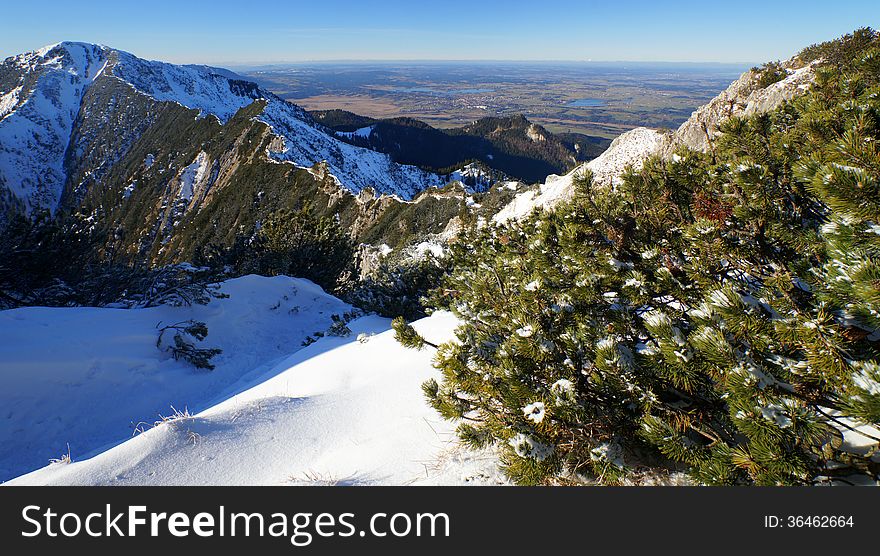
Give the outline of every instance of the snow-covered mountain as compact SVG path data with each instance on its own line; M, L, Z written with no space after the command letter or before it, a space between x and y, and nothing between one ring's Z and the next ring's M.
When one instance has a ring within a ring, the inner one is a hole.
M86 154L77 141L89 125L115 126L115 114L130 108L116 105L111 95L104 104L88 101L99 92L121 84L154 103L170 102L199 111L200 118L212 116L224 124L239 110L261 99L264 105L255 118L270 126L277 137L266 154L272 160L307 168L323 161L339 185L355 194L370 187L377 192L409 199L430 185L440 185L439 177L414 167L394 163L387 155L351 145L337 139L301 109L226 70L202 66L182 66L139 59L131 54L100 45L72 42L64 42L6 59L0 66L0 204L27 213L40 209L56 210L67 195L80 184L70 183L81 156ZM146 127L141 125L116 130L130 136L110 150L108 164L123 157ZM148 122L149 116L143 113L137 123Z

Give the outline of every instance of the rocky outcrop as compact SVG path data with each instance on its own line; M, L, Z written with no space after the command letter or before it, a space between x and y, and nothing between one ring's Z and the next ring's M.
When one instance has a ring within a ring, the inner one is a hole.
M549 209L572 197L574 179L588 170L592 172L594 187L614 186L627 167L639 168L645 159L653 155L671 157L676 149L684 147L703 152L710 151L721 133L721 124L730 117L751 115L768 112L808 90L815 78L815 63L804 65L795 57L780 65L787 75L783 79L764 87L759 87L760 71L749 70L711 101L698 109L675 132L665 133L644 127L631 130L617 137L606 151L597 158L580 166L565 176L550 175L544 183L533 189L519 194L493 217L493 221L500 223L513 219L522 219L536 209Z
M597 158L584 165L588 169L593 173L594 183L604 185L614 185L627 167L639 168L644 160L651 155L660 151L668 146L672 140L669 134L652 129L641 127L629 131L616 138L605 152Z
M669 135L652 129L641 127L629 131L616 138L605 152L595 159L580 166L564 176L550 175L546 181L535 189L519 194L493 217L493 221L501 223L513 219L518 220L528 215L537 208L549 209L571 198L574 192L573 181L588 170L593 174L594 184L605 186L613 184L629 165L637 169L647 157L668 147L672 143Z
M749 116L755 114L768 112L809 89L815 77L814 64L810 64L800 67L795 58L782 64L788 75L783 79L764 88L757 88L758 74L754 69L747 72L711 101L694 112L688 120L681 125L675 133L673 139L675 145L684 145L691 149L705 152L711 149L712 145L720 134L719 128L721 123L733 116Z

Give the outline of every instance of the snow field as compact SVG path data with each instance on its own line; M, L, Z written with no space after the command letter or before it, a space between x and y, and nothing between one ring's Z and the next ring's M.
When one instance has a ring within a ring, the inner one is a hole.
M442 420L424 399L420 384L438 374L432 365L433 350L413 351L401 347L394 338L389 319L369 315L352 321L348 337L325 336L301 349L301 338L330 326L330 316L351 308L306 280L249 276L223 283L228 299L218 299L203 307L139 309L29 308L0 312L0 332L14 335L0 350L0 398L8 413L0 426L0 461L4 480L31 471L6 483L13 485L253 485L496 484L505 483L492 453L463 451L455 439L454 424ZM156 322L183 318L205 320L210 330L204 346L222 346L215 371L199 371L158 351L155 346ZM457 321L450 313L440 312L413 324L432 343L451 340ZM72 462L48 462L65 454L69 443Z

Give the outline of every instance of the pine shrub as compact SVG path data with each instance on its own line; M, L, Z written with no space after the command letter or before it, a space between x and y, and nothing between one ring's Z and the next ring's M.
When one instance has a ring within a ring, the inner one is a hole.
M258 226L258 230L250 237L239 237L233 246L221 255L224 264L231 266L236 274L287 275L310 279L329 292L339 292L350 282L356 273L355 262L356 245L335 218L317 216L309 206L296 210L280 210L272 213Z
M456 341L440 345L435 359L442 378L423 385L430 403L445 418L458 421L460 439L472 447L498 446L508 475L524 485L575 479L617 483L638 468L684 469L697 482L707 484L811 484L880 477L880 464L872 451L854 450L847 442L859 426L869 440L880 423L880 270L880 155L880 44L874 31L864 30L824 46L816 82L810 91L771 113L727 121L715 157L683 150L669 160L649 158L639 170L628 170L616 187L593 187L589 175L577 183L573 201L551 213L537 213L524 221L467 230L451 248L451 271L433 293L433 306L452 310L460 320ZM397 333L410 347L423 347L410 326L396 322Z

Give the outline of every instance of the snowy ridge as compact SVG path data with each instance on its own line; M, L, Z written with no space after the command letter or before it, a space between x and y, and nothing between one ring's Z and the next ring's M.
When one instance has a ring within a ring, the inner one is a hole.
M130 54L103 46L71 42L65 42L5 60L0 70L18 76L18 82L8 90L0 90L0 188L9 190L28 214L38 209L56 210L66 183L64 158L85 91L99 77L120 79L139 92L161 102L173 102L198 111L202 117L212 115L224 123L240 109L261 98L268 104L257 119L269 125L283 140L284 148L270 154L274 159L307 168L326 160L330 171L346 189L355 194L369 187L381 194L391 194L407 200L431 185L440 185L440 177L414 167L395 164L388 155L344 143L327 133L300 108L287 102L226 70L204 66L183 66L143 60Z
M350 139L356 137L360 137L366 139L370 137L374 129L375 125L372 125L360 128L352 132L334 131L337 136L345 137Z
M645 159L661 150L668 143L668 136L649 128L640 127L629 131L616 138L608 149L602 155L586 164L586 168L592 171L594 183L599 186L618 185L622 174L627 167L639 169Z
M271 152L270 157L281 162L290 162L302 167L309 167L317 162L326 161L331 173L346 189L356 194L368 187L374 189L376 193L393 195L405 200L410 200L418 193L431 186L441 185L441 177L415 167L394 163L389 155L349 144L332 137L317 127L309 120L305 120L300 107L272 97L258 119L268 125L285 140L283 149Z
M182 66L156 61L146 61L126 52L113 51L118 59L112 71L113 75L128 83L137 90L159 101L175 102L190 109L198 109L202 115L214 115L222 122L228 121L236 112L262 96L262 92L254 85L242 81L240 87L235 87L234 82L230 80L230 72L216 68L196 65Z
M576 177L581 176L587 170L592 171L594 187L604 187L616 184L627 166L639 168L644 159L660 150L669 141L666 136L655 130L641 127L631 130L617 137L605 152L595 159L576 168L564 176L552 175L536 189L518 194L512 201L492 217L495 223L503 223L512 219L519 220L529 215L536 209L549 209L572 198L574 190L573 184Z
M554 206L565 198L570 196L575 176L584 171L583 165L563 176L553 175L548 176L543 184L536 189L529 190L518 194L491 218L493 222L501 224L513 220L519 220L525 218L537 209L547 209Z
M290 162L300 167L308 168L319 162L326 161L332 174L343 187L355 194L370 186L379 193L395 195L408 200L427 187L440 184L439 177L414 167L395 164L388 155L342 142L329 135L312 121L302 109L248 82L230 79L230 71L204 66L178 66L161 62L147 62L127 53L119 52L119 62L113 71L114 75L131 84L135 89L158 100L176 102L188 108L197 109L203 114L210 114L225 122L238 110L258 99L265 99L268 104L257 119L269 125L283 139L284 149L269 154L277 161Z

